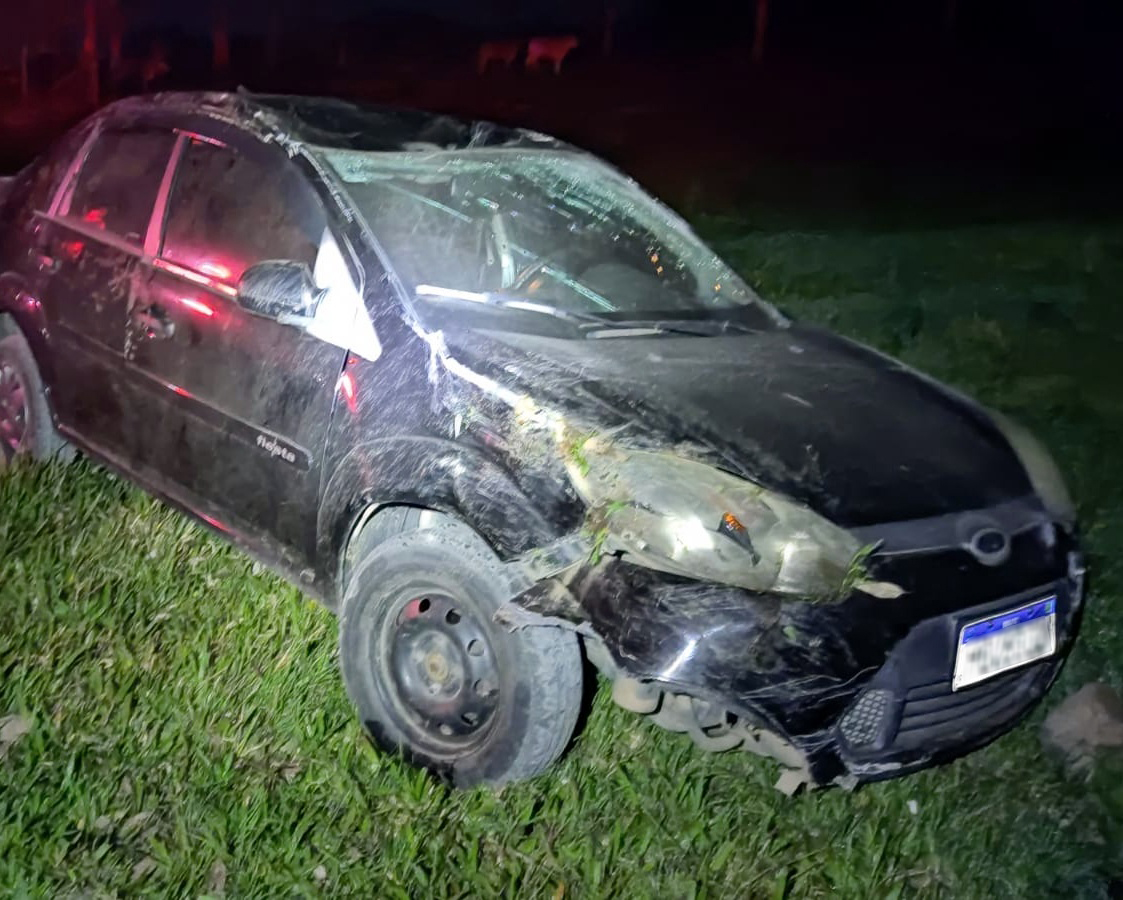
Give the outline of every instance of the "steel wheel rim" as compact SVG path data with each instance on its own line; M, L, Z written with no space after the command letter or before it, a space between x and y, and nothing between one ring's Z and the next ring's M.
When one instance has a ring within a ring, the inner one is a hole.
M0 453L4 462L8 463L23 450L27 432L27 420L28 416L26 387L15 368L6 362L0 361Z
M497 658L485 626L477 620L471 610L448 595L430 591L411 598L385 621L379 640L383 674L397 708L414 735L435 752L463 752L485 740L499 706L500 694Z

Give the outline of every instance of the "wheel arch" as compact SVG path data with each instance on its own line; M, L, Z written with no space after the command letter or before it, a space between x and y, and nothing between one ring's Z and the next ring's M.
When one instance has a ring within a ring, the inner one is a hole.
M462 522L483 538L500 559L507 561L525 551L556 539L564 532L541 512L534 498L526 493L510 473L483 453L450 440L428 437L399 437L372 442L353 449L332 472L323 489L317 524L317 555L322 573L332 580L335 597L341 594L343 569L348 543L385 510L404 507L435 512Z
M349 575L361 562L363 556L370 550L387 539L398 534L429 527L440 522L453 522L468 528L460 519L451 517L446 513L428 507L399 503L370 503L361 509L345 532L345 537L340 547L337 580L341 604ZM479 536L469 528L470 533Z
M0 338L20 333L30 347L41 377L48 392L48 403L50 390L54 383L54 374L48 350L48 331L46 319L41 301L26 289L23 278L13 273L0 274Z

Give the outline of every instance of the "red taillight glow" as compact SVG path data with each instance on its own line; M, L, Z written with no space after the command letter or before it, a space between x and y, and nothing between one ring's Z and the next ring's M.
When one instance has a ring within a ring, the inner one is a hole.
M215 316L215 310L207 304L199 300L188 297L180 297L179 302L184 306L198 314L208 318Z

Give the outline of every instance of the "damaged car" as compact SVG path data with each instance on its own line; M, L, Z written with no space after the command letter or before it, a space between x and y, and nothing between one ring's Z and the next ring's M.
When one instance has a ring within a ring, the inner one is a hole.
M589 662L610 682L615 702L712 750L747 749L781 761L781 786L847 784L900 775L961 755L1007 731L1044 695L1074 642L1084 598L1084 572L1073 505L1051 456L1020 426L873 349L791 319L762 299L672 212L598 158L540 133L339 101L236 93L158 95L106 107L3 187L0 247L0 462L75 448L206 524L339 614L341 671L361 721L377 744L462 786L523 780L548 768L572 740Z

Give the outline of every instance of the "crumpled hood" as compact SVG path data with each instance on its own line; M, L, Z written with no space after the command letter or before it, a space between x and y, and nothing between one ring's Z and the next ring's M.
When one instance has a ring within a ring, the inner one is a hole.
M445 335L455 357L587 427L621 428L620 439L667 446L693 444L717 464L798 499L847 528L987 507L1032 492L1029 481L1008 443L979 408L876 352L815 328L796 327L716 337L664 336L571 340L495 331Z

